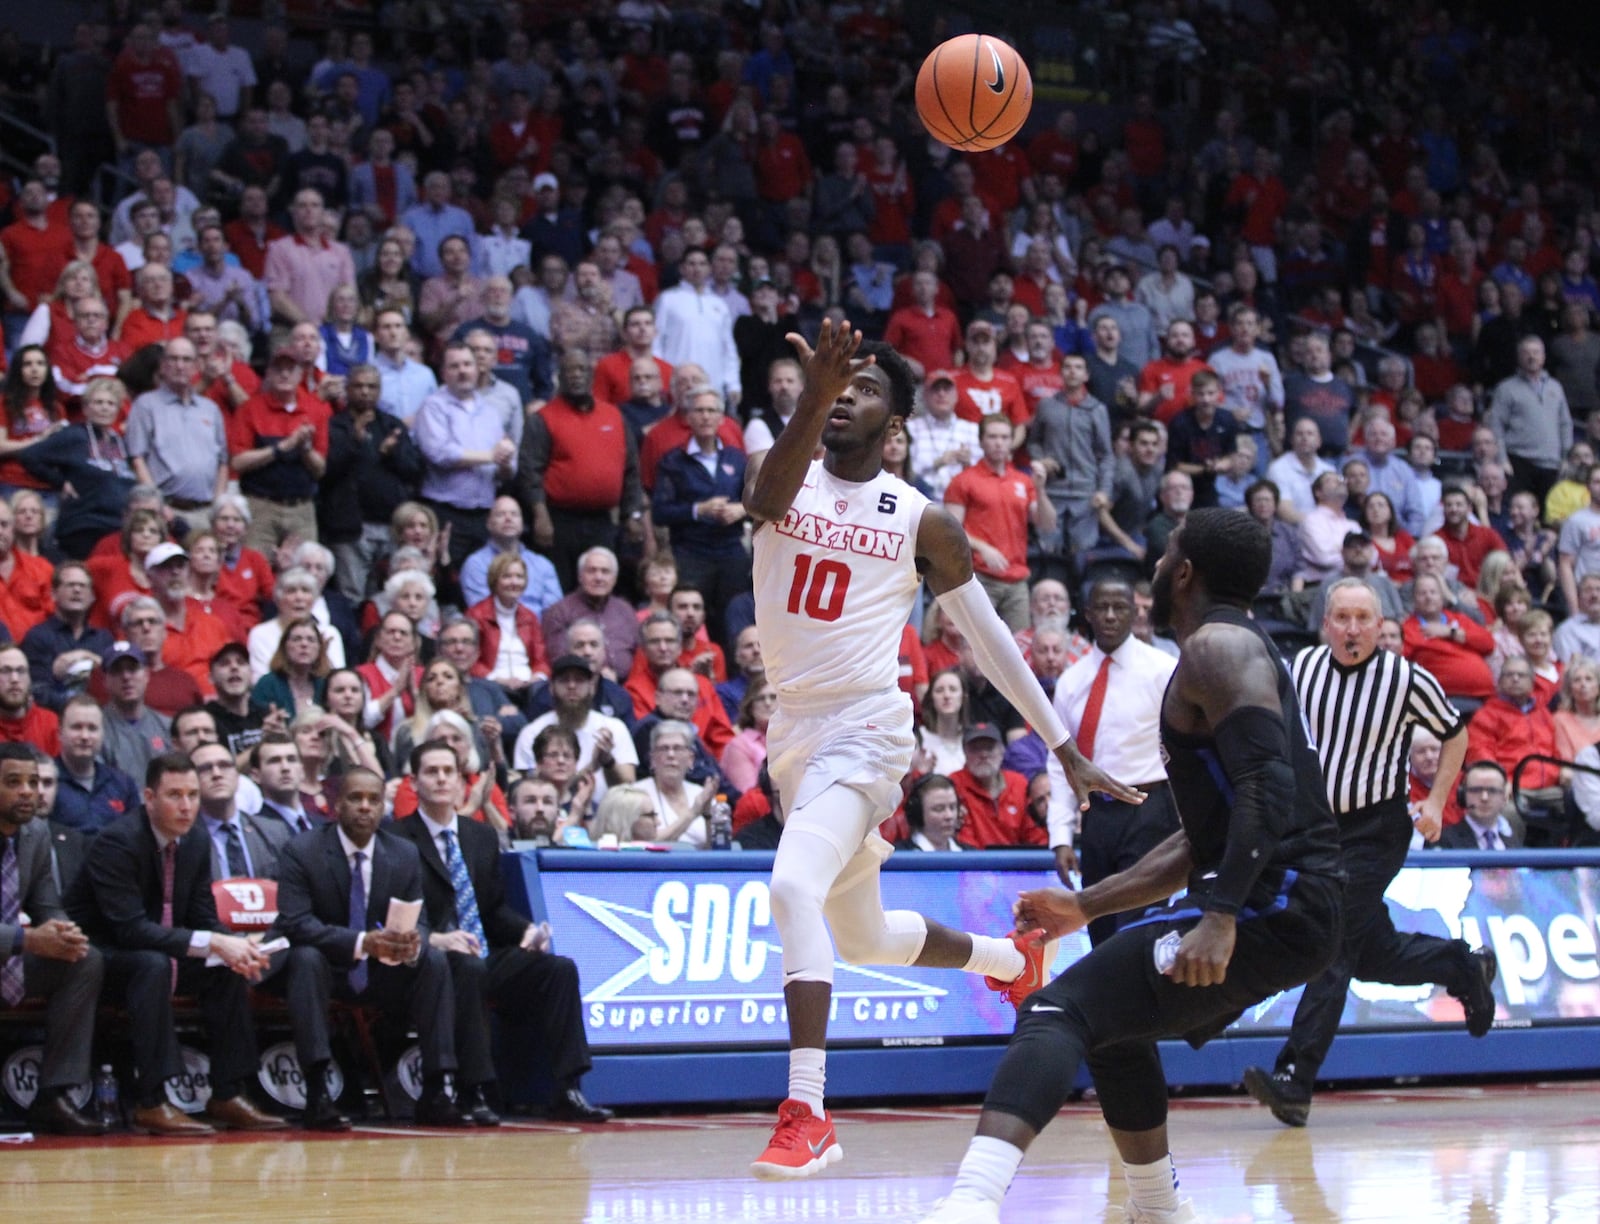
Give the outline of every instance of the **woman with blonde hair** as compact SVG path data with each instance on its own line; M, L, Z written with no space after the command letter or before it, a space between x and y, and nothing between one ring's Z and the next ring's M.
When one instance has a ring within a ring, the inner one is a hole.
M315 703L305 703L293 715L289 724L289 733L295 742L302 766L301 795L303 807L308 811L315 810L325 819L332 819L339 790L341 770L331 769L338 763L332 732L326 727L327 717L325 710Z
M1553 618L1544 609L1531 609L1524 615L1518 628L1518 638L1533 672L1533 700L1541 705L1548 706L1555 700L1561 680L1563 667L1553 654Z
M478 723L470 704L467 679L455 664L446 659L436 658L423 669L413 711L397 728L392 739L392 759L402 764L407 761L414 746L426 741L428 727L434 715L443 710L453 711L460 715L474 728L471 732L474 748L480 759L497 765L501 762L500 737L497 730L490 736L477 730ZM498 721L490 719L491 728L498 729Z
M1600 664L1580 654L1568 662L1561 676L1557 709L1553 717L1555 729L1556 755L1567 761L1574 760L1579 752L1588 746L1600 743Z
M587 828L591 842L597 846L606 835L614 836L618 843L623 843L654 840L657 817L651 796L639 787L631 784L611 788L600 801L594 817Z
M166 525L159 512L149 509L135 509L128 515L120 533L120 547L117 552L90 556L86 563L95 588L96 602L89 621L96 626L109 629L116 627L122 606L132 597L151 594L151 582L143 567L144 557L158 544L166 540Z
M72 260L64 266L58 276L55 289L51 297L33 310L19 337L19 345L47 345L51 338L70 340L77 329L71 313L74 303L81 299L101 296L98 277L92 263L85 260Z
M36 490L25 488L15 491L8 500L13 516L13 549L34 556L40 556L48 525L48 512L43 498Z

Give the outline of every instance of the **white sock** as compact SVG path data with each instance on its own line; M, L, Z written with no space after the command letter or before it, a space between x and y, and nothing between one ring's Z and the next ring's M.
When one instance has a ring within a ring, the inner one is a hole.
M1131 1199L1137 1206L1148 1212L1174 1212L1180 1205L1177 1176L1170 1154L1153 1163L1138 1165L1123 1163L1124 1173Z
M790 1050L789 1065L788 1096L809 1106L814 1116L820 1119L824 1113L825 1065L825 1050L820 1048L798 1047Z
M1001 1203L1024 1155L1020 1148L997 1138L978 1136L973 1138L963 1159L949 1197L954 1200Z
M968 961L963 967L965 971L989 976L1001 981L1013 981L1022 974L1026 966L1026 961L1021 951L1008 939L972 934L972 951Z

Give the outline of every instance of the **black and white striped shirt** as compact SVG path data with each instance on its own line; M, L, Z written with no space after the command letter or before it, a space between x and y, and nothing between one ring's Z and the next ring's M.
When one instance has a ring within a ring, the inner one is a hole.
M1357 810L1408 794L1408 757L1412 728L1422 725L1443 741L1460 730L1464 722L1431 672L1381 648L1359 666L1345 667L1332 658L1328 645L1305 648L1296 656L1291 671L1296 692L1323 767L1330 803L1336 816L1342 817Z

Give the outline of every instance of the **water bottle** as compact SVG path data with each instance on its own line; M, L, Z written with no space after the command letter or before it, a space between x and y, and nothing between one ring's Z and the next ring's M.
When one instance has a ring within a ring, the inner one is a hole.
M724 793L718 793L709 808L710 848L714 850L731 850L732 834L731 809Z
M1169 973L1175 963L1181 939L1180 933L1174 931L1167 934L1157 941L1153 950L1154 963L1158 973L1165 975Z
M110 1129L119 1129L122 1123L118 1083L111 1064L103 1064L93 1080L93 1096L96 1121Z

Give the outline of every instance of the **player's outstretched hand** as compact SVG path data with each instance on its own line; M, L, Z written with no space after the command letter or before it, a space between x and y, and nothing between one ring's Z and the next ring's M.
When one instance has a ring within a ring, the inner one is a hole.
M803 336L797 333L788 333L786 339L794 348L804 368L806 393L815 397L815 402L831 406L859 371L876 362L872 357L857 359L855 355L863 341L862 332L852 329L847 319L835 324L826 318L821 324L816 349L812 349Z
M1146 797L1144 792L1113 779L1079 751L1073 741L1069 740L1054 750L1056 756L1074 793L1080 810L1088 810L1090 793L1102 793L1121 802L1141 804Z
M1180 984L1200 987L1222 984L1235 945L1236 923L1232 915L1207 913L1195 927L1185 934L1178 947L1174 963L1167 975Z
M1081 905L1079 894L1053 887L1022 892L1013 908L1017 931L1024 933L1036 929L1043 931L1047 940L1054 940L1086 926L1090 918Z

